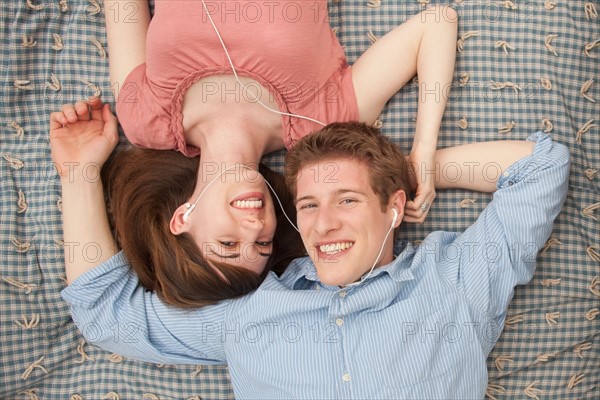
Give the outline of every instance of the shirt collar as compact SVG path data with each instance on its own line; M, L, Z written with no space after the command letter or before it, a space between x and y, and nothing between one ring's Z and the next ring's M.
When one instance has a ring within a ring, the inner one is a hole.
M390 276L390 278L396 282L401 282L415 279L412 269L412 260L415 253L415 249L413 245L407 241L398 241L394 247L394 260L390 263L381 267L374 269L370 275L360 284L355 286L360 286L365 282L375 279L384 273ZM302 289L315 282L320 282L318 278L316 270L312 262L308 256L294 261L296 273L291 282L293 289Z

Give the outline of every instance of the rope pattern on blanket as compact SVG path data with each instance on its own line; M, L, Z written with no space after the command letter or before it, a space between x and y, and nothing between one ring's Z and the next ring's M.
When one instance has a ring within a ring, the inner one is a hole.
M589 289L593 294L599 297L600 297L600 276L595 276L592 280L590 284Z
M59 3L59 8L61 11L62 12L66 12L68 9L68 5L67 0L60 0Z
M545 313L545 317L546 321L550 326L555 325L559 324L558 323L557 319L560 317L560 311L556 311L556 312Z
M546 0L544 4L544 7L549 10L551 10L555 8L556 4L557 3L551 0Z
M514 90L516 95L518 95L520 90L522 90L520 86L519 85L509 81L504 82L500 82L490 81L490 88L493 90L501 90L505 88L511 88Z
M512 357L508 356L501 356L503 355L496 357L494 363L497 370L501 372L504 372L504 363L510 363L510 364L514 363L514 361Z
M28 80L20 79L16 79L13 83L16 88L22 90L31 90L34 88L29 84L32 83Z
M26 7L29 9L37 11L44 9L45 6L44 3L38 5L34 5L32 1L33 0L27 0L26 3Z
M547 90L552 90L552 84L550 80L546 78L543 77L540 79L542 87Z
M561 278L559 278L553 279L549 278L541 281L541 285L547 287L559 285L561 282Z
M7 161L12 168L17 170L23 168L24 166L24 162L19 159L11 157L11 153L5 153L4 155L3 153L3 158Z
M86 361L95 361L95 358L86 354L84 348L86 341L82 339L79 343L77 348L77 352L81 355L81 359L73 362L80 364L85 362Z
M95 0L89 0L87 1L91 4L86 8L89 13L89 16L93 16L101 12L101 7L99 3Z
M80 394L76 393L70 396L69 400L84 400L82 396Z
M586 44L584 46L584 52L586 55L587 56L591 58L597 58L591 54L589 52L595 48L600 46L600 39L598 39L594 41Z
M538 395L540 395L544 393L541 389L535 388L533 387L536 385L540 383L540 381L534 381L524 389L524 392L527 396L536 400L540 400Z
M598 251L598 246L588 246L586 249L586 251L588 255L593 261L600 262L600 254Z
M37 42L37 41L34 40L33 35L31 35L23 34L22 37L22 43L21 43L23 47L30 48L36 46Z
M37 368L41 370L46 374L48 374L48 372L41 364L45 357L46 356L43 356L28 366L22 374L21 377L22 380L27 380L35 368Z
M543 132L548 133L552 131L553 129L553 125L551 121L547 118L543 118L542 121L542 128Z
M23 138L24 136L25 131L23 127L15 121L12 121L10 125L12 128L16 130L15 135L15 136L19 138Z
M2 280L11 285L25 290L25 294L29 294L31 293L33 289L37 287L37 285L33 284L26 284L19 281L15 279L8 277L3 277Z
M596 203L584 208L582 211L582 215L588 217L592 218L593 220L598 221L598 220L593 214L593 213L596 209L600 208L600 202L599 202L597 203Z
M562 245L563 243L559 240L555 238L550 238L545 244L541 250L540 252L540 256L542 256L553 246L558 245Z
M596 317L596 316L600 315L600 309L598 308L592 308L594 309L590 309L585 315L585 318L590 321L594 320Z
M96 85L86 80L80 80L80 82L84 83L87 87L94 91L94 96L99 97L101 96L101 92L100 88Z
M461 78L458 85L459 87L463 87L466 86L470 78L470 75L467 73L463 73L461 76Z
M33 314L30 321L27 320L26 316L22 316L23 320L22 324L21 322L17 320L13 321L22 328L25 329L31 329L37 326L40 320L40 314L36 313L37 314Z
M594 99L587 94L587 92L590 88L594 82L594 80L595 79L591 78L585 82L582 86L580 90L580 93L583 97L592 102L595 103L595 99Z
M152 393L144 393L142 397L142 400L160 400L160 398L154 394Z
M578 355L580 357L578 358L583 358L583 352L592 348L592 344L588 342L584 342L579 344L574 347L574 353Z
M367 7L372 8L379 8L381 5L381 0L368 0L367 5Z
M24 253L28 251L31 246L31 243L26 241L23 242L14 237L12 238L11 239L11 243L14 247L17 252L20 253Z
M506 9L516 9L516 7L513 2L509 0L506 0L502 3Z
M203 371L203 366L201 365L196 365L194 370L191 374L191 377L195 378L196 377Z
M51 73L51 84L50 82L46 82L45 87L50 89L56 92L60 91L61 87L62 87L60 82L54 73Z
M61 213L63 212L62 203L63 205L62 198L59 198L57 201L56 205L58 209Z
M121 355L114 353L113 353L108 356L107 357L108 361L112 362L113 363L119 363L123 361L124 359L125 358Z
M59 51L63 50L64 46L62 39L60 35L56 33L52 33L52 38L53 36L54 44L50 47L54 50Z
M514 315L514 316L507 318L505 322L505 326L508 328L512 329L516 329L519 323L524 321L524 319L522 315Z
M590 120L586 122L582 128L577 132L576 139L576 143L581 146L582 138L583 134L587 133L591 128L596 127L596 124L594 124L595 120L594 119L590 119Z
M568 389L572 389L573 388L577 385L581 383L585 380L585 374L581 373L582 374L574 374L569 381L567 387Z
M515 47L509 44L507 41L503 40L498 40L497 42L496 40L495 47L498 48L502 48L506 55L509 55L508 49L513 50L515 50Z
M536 359L537 362L547 362L551 359L549 358L553 358L557 355L554 353L544 353L546 354L539 355Z
M553 55L558 56L558 54L555 49L552 45L552 41L557 38L558 38L559 35L555 34L550 34L546 37L545 42L545 46L549 52L555 54Z
M107 56L106 52L102 44L99 40L94 37L91 37L90 40L98 50L98 52L99 56L103 59L105 59Z
M28 400L39 400L39 399L36 392L37 392L38 389L36 388L32 389L28 389L23 391L21 391L17 394L22 394L28 396Z
M598 173L598 169L595 169L589 168L585 170L584 173L586 176L590 181L593 180Z
M515 126L515 122L513 121L508 121L510 122L504 123L506 124L498 129L498 133L503 134L510 133L514 127Z
M459 207L462 208L469 208L475 204L476 202L476 200L471 198L465 198L459 202Z
M378 37L371 31L373 30L369 30L367 33L367 36L371 44L374 44L378 39Z
M478 31L468 31L461 37L457 40L457 48L458 52L462 52L464 43L468 38L479 36L480 32Z
M120 400L120 396L116 392L112 391L108 393L101 399L106 400Z
M486 396L491 400L499 400L493 395L498 394L503 394L507 391L506 390L505 388L499 385L495 384L488 384L486 391Z
M468 128L469 124L467 119L466 116L464 116L459 120L458 125L461 129L465 130Z
M587 20L598 17L598 12L597 12L595 4L591 2L586 2L584 5L584 12Z

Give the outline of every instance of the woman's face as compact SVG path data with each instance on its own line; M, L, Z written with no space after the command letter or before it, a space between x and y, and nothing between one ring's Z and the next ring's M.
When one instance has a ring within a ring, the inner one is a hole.
M189 232L195 240L204 256L211 261L222 262L250 270L258 274L262 273L273 250L272 242L277 223L272 199L263 177L257 171L240 167L227 171L219 177L205 190L187 221L191 224ZM213 177L208 182L212 181Z

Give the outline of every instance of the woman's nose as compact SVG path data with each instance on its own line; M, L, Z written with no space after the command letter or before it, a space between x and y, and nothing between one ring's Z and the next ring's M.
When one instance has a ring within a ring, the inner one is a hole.
M246 216L241 219L240 224L243 228L247 229L258 230L262 230L264 226L264 220L254 216Z

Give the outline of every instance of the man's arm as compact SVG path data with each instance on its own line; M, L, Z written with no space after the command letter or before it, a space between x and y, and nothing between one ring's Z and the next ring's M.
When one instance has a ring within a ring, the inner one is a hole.
M531 154L534 148L534 142L508 140L504 141L494 141L469 144L438 150L435 155L436 177L436 189L465 189L483 192L494 192L497 186L497 182L503 172L511 165L517 161Z
M208 306L201 309L186 310L167 305L155 293L147 291L140 285L137 277L130 269L127 260L122 252L95 268L82 275L60 293L69 304L73 320L86 340L103 349L141 361L174 364L224 364L224 341L213 331L215 326L220 326L224 321L229 302L222 302L214 306Z
M529 140L535 140L535 145L532 153L507 167L497 179L494 197L473 225L451 243L441 243L459 250L460 258L439 262L439 272L474 305L491 317L502 318L512 297L514 286L529 282L535 270L537 254L552 232L553 222L559 213L567 195L569 171L569 151L564 145L554 142L546 135L538 133L531 136ZM430 240L429 246L436 245L437 237Z

